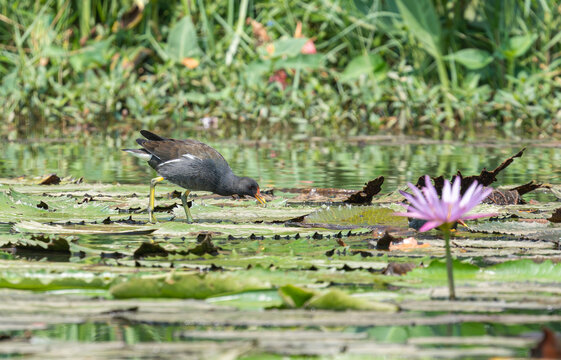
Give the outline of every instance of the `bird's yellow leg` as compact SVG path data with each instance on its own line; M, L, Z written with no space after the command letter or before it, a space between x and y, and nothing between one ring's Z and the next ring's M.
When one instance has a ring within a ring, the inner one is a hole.
M162 177L152 178L150 185L150 192L149 199L148 212L149 222L154 223L156 223L156 219L154 215L155 190L155 188L156 184L164 180L164 178Z
M186 218L188 223L192 223L193 221L193 219L191 215L187 199L190 192L191 191L187 190L181 195L181 199L182 203L186 216Z

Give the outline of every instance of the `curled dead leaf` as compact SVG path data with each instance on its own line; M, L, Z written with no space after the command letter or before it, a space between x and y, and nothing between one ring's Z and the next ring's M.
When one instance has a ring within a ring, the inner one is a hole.
M561 344L552 330L548 328L543 328L543 337L541 341L531 350L531 358L554 359L561 359Z
M418 265L414 263L398 263L392 262L387 265L387 267L382 270L382 274L387 275L403 275L417 267L418 267Z
M551 217L546 220L549 220L550 222L557 223L561 223L561 208L559 208L555 210Z
M56 174L52 174L45 176L39 183L39 185L56 185L60 184L61 180Z
M370 204L374 195L378 194L381 190L381 186L384 181L384 176L380 176L365 184L362 190L353 194L343 201L344 203L357 204Z
M463 195L469 187L475 181L484 186L488 186L497 180L496 176L513 162L515 158L523 156L524 148L514 155L508 158L493 170L489 171L485 168L481 171L479 175L467 176L463 176L459 170L457 174L461 179L461 194ZM434 185L438 194L441 194L444 183L444 179L443 175L438 177L431 177L434 182ZM419 189L425 186L425 174L418 179L416 185Z

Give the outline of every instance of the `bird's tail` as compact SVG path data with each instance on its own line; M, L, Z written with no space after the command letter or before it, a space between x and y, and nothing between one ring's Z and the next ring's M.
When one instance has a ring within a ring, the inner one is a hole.
M153 141L159 141L166 140L166 138L164 138L156 134L146 130L141 130L140 133L147 139Z
M153 155L143 149L122 149L122 151L124 151L134 156L144 160L149 161Z

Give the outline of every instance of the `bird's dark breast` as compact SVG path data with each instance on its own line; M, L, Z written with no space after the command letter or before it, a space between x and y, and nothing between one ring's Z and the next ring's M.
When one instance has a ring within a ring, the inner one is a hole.
M223 164L211 159L200 160L182 159L177 159L154 166L159 175L163 177L167 180L186 189L196 191L206 191L215 192L220 180L220 174L219 167Z

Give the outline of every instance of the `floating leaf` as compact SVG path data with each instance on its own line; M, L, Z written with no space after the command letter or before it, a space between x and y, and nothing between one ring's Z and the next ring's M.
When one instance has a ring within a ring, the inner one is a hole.
M279 292L288 307L334 310L369 310L390 312L394 312L399 309L395 304L376 302L352 296L338 289L334 289L326 291L316 291L305 289L292 285L287 285L279 288Z
M117 276L108 273L96 274L89 271L68 271L62 272L45 270L35 271L16 271L2 270L0 273L0 288L22 289L27 290L44 291L66 289L107 289Z
M370 206L340 206L323 210L319 210L305 217L304 223L345 225L361 226L370 225L400 226L407 227L407 219L394 215L394 210L386 208Z
M376 302L352 296L338 289L333 289L319 294L310 299L305 306L305 308L335 310L365 310L389 312L395 312L400 309L394 304L380 302Z
M541 231L546 230L550 225L546 222L535 222L507 221L503 221L499 222L479 222L474 224L470 224L470 230L473 231L500 234L509 234L519 236L532 234Z
M545 282L552 281L559 282L561 278L561 264L556 264L548 260L538 264L530 259L520 259L522 260L507 261L496 265L480 268L478 266L456 260L454 260L454 274L455 280L466 281L522 281ZM412 280L422 280L440 284L444 284L446 280L446 264L438 260L434 260L425 268L416 268L408 273L403 277Z
M204 299L209 297L244 291L264 289L270 288L269 284L263 282L259 279L254 277L228 273L210 273L206 274L171 274L164 276L140 277L130 279L114 286L110 290L111 294L117 298L187 298Z
M299 287L292 285L287 285L280 287L278 291L286 305L290 307L300 308L310 299L314 296L315 292L310 290Z

